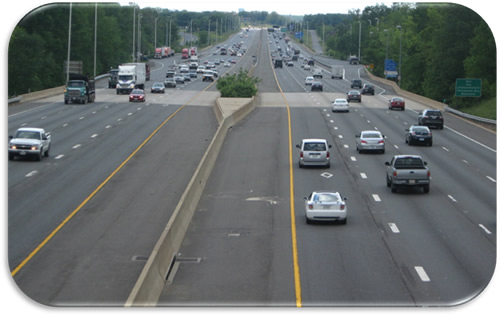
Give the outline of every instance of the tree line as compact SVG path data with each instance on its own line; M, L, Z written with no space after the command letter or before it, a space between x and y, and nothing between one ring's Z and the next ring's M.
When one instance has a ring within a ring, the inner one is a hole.
M390 7L379 5L366 7L363 11L357 10L350 11L348 15L329 14L313 15L305 15L303 24L307 23L310 29L315 29L320 38L325 34L325 46L327 54L345 60L348 56L360 54L361 62L366 65L373 65L373 74L384 78L384 59L391 59L399 63L401 55L401 88L458 107L465 106L496 97L496 47L493 35L487 24L478 14L466 7L455 4L395 3ZM482 78L482 98L463 98L459 99L455 97L455 83L457 78ZM361 27L361 44L359 47L359 37Z
M239 17L233 13L217 12L204 12L200 13L154 8L141 8L130 6L123 6L117 3L98 3L97 11L96 75L102 74L119 65L133 60L133 28L135 15L135 42L138 48L138 27L140 18L141 36L141 52L145 57L154 55L155 41L157 47L170 45L178 54L185 45L206 46L214 43L216 38L220 41L239 30ZM68 48L70 4L48 4L34 10L25 16L16 26L10 38L8 54L8 91L9 97L62 85L65 84L64 62L67 60ZM82 61L84 74L92 77L94 73L94 33L96 21L96 3L73 3L71 9L71 61ZM180 31L197 34L197 41L186 43L181 46L181 39Z

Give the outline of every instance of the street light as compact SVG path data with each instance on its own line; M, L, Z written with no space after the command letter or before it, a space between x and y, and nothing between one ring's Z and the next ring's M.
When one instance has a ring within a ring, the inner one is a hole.
M401 85L402 76L401 72L402 56L402 26L400 25L395 26L399 29L400 33L400 46L399 63L399 69L398 73L399 79L398 82L400 87Z

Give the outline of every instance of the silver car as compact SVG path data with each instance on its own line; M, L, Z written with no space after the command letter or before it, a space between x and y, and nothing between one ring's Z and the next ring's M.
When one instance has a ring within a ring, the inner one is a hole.
M300 144L297 144L296 147L300 149L299 158L299 167L301 168L304 166L321 166L329 168L330 166L330 154L329 150L331 147L325 139L303 139Z
M377 151L385 154L385 145L384 136L379 131L373 130L363 131L362 130L361 134L356 135L356 149L360 154L364 151Z
M339 192L320 191L318 192L312 192L309 196L304 198L305 202L305 215L307 224L309 224L313 221L338 221L342 224L346 224L347 220L347 207L345 202L348 198L343 198Z

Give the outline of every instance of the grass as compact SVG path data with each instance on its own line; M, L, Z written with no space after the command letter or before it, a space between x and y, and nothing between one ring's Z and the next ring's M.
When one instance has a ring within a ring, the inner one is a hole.
M460 112L461 111L468 114L485 118L492 119L496 120L496 97L489 100L484 101L476 105L468 107L464 107L460 108Z

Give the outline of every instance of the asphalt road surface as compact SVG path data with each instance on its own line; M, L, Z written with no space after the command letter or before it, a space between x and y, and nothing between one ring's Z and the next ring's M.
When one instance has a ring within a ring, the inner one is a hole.
M233 58L239 62L232 68L219 67L219 73L255 66L254 75L260 78L257 108L230 130L177 257L178 267L167 280L158 305L355 306L370 305L439 306L460 304L479 294L491 279L496 261L496 134L445 113L444 130L433 130L433 147L409 146L404 142L404 129L417 122L417 113L426 106L406 99L406 111L389 111L386 102L395 92L377 83L375 96L363 96L361 103L350 103L350 113L331 113L331 100L345 97L352 79L368 80L360 66L352 66L343 61L324 59L324 63L341 64L345 70L344 79L331 80L324 68L324 92L310 92L303 79L312 73L300 67L301 59L281 69L273 69L270 53L287 44L264 31L251 30L246 37L233 36L227 44L243 41L248 51L241 57L219 56L216 47L201 53L202 61ZM99 87L96 104L64 105L62 95L9 108L8 127L9 135L22 126L42 127L53 133L51 155L40 162L20 160L8 161L8 192L9 264L15 282L29 298L46 305L123 305L155 244L216 130L217 123L211 107L218 96L215 87L199 79L161 95L147 94L146 103L128 103L127 95L118 95L111 89ZM420 154L428 163L432 178L429 194L413 188L392 194L385 181L386 162L395 154ZM303 198L315 190L338 190L347 198L348 224L306 224ZM325 138L332 144L330 168L298 168L298 144L302 138ZM358 154L355 148L355 134L370 129L380 130L386 137L386 154ZM151 82L164 80L167 65L181 60L175 57L154 62ZM302 51L303 58L313 57Z

